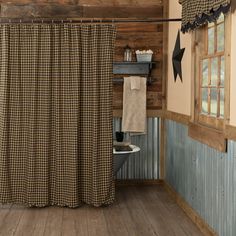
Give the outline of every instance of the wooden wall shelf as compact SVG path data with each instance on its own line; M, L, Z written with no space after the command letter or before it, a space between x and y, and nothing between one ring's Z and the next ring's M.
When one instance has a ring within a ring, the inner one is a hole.
M150 85L151 85L152 81L152 79L150 76L152 67L153 69L154 62L114 62L113 65L113 74L116 75L139 75L147 77L147 84ZM123 78L119 78L115 77L117 78L113 78L113 82L116 83L121 83L123 82Z
M113 65L113 74L116 75L126 75L124 74L133 75L149 75L153 66L156 63L152 62L114 62Z

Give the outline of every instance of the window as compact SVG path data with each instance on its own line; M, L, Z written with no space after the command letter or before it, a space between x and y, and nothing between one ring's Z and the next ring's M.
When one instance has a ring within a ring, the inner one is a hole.
M226 16L226 17L222 14L217 21L213 23L209 23L203 27L197 29L194 34L195 44L195 51L194 55L195 59L194 68L194 100L192 112L193 117L189 125L189 136L220 151L225 152L227 149L227 144L224 132L224 127L227 123L229 119L229 93L226 91L229 91L229 66L228 62L230 59L230 27L225 27L229 25L231 20L230 15Z
M196 115L197 121L201 124L209 126L215 128L219 129L223 129L224 119L225 101L224 89L225 85L225 26L224 15L222 14L216 22L210 23L204 27L199 31L198 40L199 45L198 58L197 60L198 64L197 66L199 71L197 74L197 100Z

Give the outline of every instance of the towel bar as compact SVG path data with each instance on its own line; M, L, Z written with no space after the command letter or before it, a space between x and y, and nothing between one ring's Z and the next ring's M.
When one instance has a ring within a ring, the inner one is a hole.
M122 78L113 78L113 84L119 84L124 82L124 79ZM148 77L147 80L147 85L151 85L153 82L153 81L152 77Z

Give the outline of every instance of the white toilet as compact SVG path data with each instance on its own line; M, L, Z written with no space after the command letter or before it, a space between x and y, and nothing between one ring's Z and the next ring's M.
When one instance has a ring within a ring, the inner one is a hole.
M140 151L140 148L134 145L129 145L132 149L132 151L116 151L114 147L113 150L113 162L114 174L116 175L117 173L120 169L124 163L128 158L131 154L135 153Z

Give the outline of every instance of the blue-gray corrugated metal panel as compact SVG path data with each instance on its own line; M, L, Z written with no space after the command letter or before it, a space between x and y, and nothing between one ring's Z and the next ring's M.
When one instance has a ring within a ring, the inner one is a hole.
M228 153L222 153L196 141L188 137L188 130L187 126L171 121L166 121L167 142L166 147L166 180L202 217L220 236L236 236L236 142L232 141L228 141Z
M117 174L117 179L159 179L159 118L147 118L147 135L142 135L132 136L130 138L127 134L126 138L131 139L131 143L136 145L140 147L141 151L138 153L131 155L128 160ZM120 131L121 119L119 118L113 118L113 135L116 131Z

